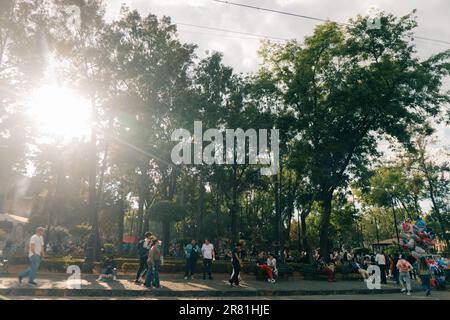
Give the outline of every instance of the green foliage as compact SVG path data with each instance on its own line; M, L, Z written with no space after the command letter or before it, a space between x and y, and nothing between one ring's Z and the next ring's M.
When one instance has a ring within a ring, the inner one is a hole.
M39 227L46 227L48 223L48 219L42 216L32 216L29 218L29 222L26 227L26 228L29 233L34 233L36 228Z
M398 245L392 245L384 249L385 253L393 256L398 255L402 253Z
M172 231L176 239L209 237L215 240L242 240L255 247L272 248L277 241L289 245L299 233L291 223L297 211L307 224L299 246L321 247L322 251L361 243L373 241L377 232L380 238L393 237L392 214L386 210L392 205L401 218L419 215L421 200L431 200L434 206L430 217L439 227L439 236L445 238L449 227L449 193L448 164L439 165L421 151L393 165L377 166L378 143L382 137L410 152L416 134L430 134L432 124L450 101L450 97L442 88L444 78L449 76L449 50L424 59L417 58L412 34L417 24L414 13L402 17L381 13L381 29L367 30L367 17L358 16L345 26L329 22L319 25L302 45L295 41L279 44L266 43L260 50L263 62L257 74L242 75L225 65L221 53L208 54L202 59L197 58L196 45L180 42L176 26L169 17L158 17L153 14L142 15L123 6L119 17L114 20L106 19L101 0L92 0L80 7L83 19L80 29L74 32L67 27L67 15L50 17L42 1L6 0L0 3L0 86L14 95L1 95L0 107L0 144L2 151L0 162L0 181L15 181L31 161L36 168L29 192L37 199L28 229L32 232L37 226L58 225L68 228L73 239L84 243L89 234L99 234L102 241L120 243L124 233L140 237L149 229L160 231L161 222L166 254ZM280 170L276 177L261 177L258 165L176 166L169 159L173 143L169 133L178 128L192 129L194 120L201 120L205 128L280 129ZM91 103L101 134L93 135L93 144L83 141L40 143L39 130L21 109L33 90L47 78L48 54L41 51L43 41L58 63L51 71L62 85L71 87ZM363 207L357 209L348 201L350 180ZM81 223L95 217L98 210L99 231ZM66 235L55 229L54 237L61 239ZM30 21L39 21L39 28L30 27ZM64 3L58 3L57 10L63 11ZM101 170L93 170L101 160Z
M368 248L356 247L352 249L352 253L356 255L366 255L371 253L371 250Z
M0 230L1 228L4 232L8 233L12 232L13 228L13 223L8 221L0 221Z
M4 230L5 229L0 228L0 241L2 241L6 239L8 234L9 233Z
M80 224L70 228L69 233L74 239L79 241L82 243L87 239L92 229L92 227L88 224Z
M185 212L184 208L177 204L170 201L163 200L158 202L151 207L150 212L150 216L152 220L164 222L174 222L179 220L183 217Z
M69 231L65 228L60 226L56 226L51 229L49 233L49 242L54 242L52 243L60 244L64 241L69 237Z
M116 248L114 244L108 243L103 244L104 254L107 256L115 255L116 253Z

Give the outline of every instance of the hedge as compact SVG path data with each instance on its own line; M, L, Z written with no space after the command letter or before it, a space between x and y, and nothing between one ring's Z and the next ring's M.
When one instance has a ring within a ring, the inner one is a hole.
M67 257L61 257L57 258L53 257L43 259L41 263L41 268L53 272L66 272L68 266L73 265L77 265L81 267L84 263L84 259L74 259L69 256ZM177 258L165 258L164 263L161 267L160 271L170 273L181 273L185 271L185 260ZM115 258L119 271L126 273L131 272L136 272L139 266L139 260L135 258ZM213 273L231 273L232 269L231 263L227 260L216 260L213 264ZM301 263L287 263L293 272L297 272L304 274L314 273L315 271L312 265ZM256 262L244 262L244 265L242 271L248 274L250 273L255 274L257 270ZM29 262L28 257L24 256L10 258L10 264L28 264ZM336 268L336 274L349 274L351 271L341 265ZM198 259L196 271L202 273L204 268L202 260ZM102 262L94 262L93 265L97 272L100 268Z

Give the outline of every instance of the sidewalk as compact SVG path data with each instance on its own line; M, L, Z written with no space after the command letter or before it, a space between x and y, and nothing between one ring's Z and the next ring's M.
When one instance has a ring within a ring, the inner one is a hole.
M37 281L39 285L35 287L28 284L26 278L20 285L17 278L12 275L0 277L0 295L9 296L86 296L109 297L135 297L150 296L173 297L234 297L257 296L282 296L356 294L373 294L396 293L400 292L400 287L393 283L382 285L381 289L369 290L364 281L341 281L330 283L323 281L313 281L294 278L287 281L281 280L274 284L255 280L254 275L244 275L244 280L241 287L237 288L229 286L227 275L223 274L217 274L213 280L202 280L201 277L188 281L184 280L182 275L176 274L160 274L162 288L150 290L142 286L134 284L132 276L119 276L118 281L102 282L96 282L97 275L81 275L81 289L68 289L67 284L68 275L55 273L39 273ZM421 291L419 284L412 280L413 291Z

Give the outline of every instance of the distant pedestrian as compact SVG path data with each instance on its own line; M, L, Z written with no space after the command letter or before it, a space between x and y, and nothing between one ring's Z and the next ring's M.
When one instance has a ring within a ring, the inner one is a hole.
M197 241L193 239L184 249L186 262L185 275L184 279L186 280L190 279L194 279L194 277L197 261L200 251L200 249L196 242Z
M154 238L153 234L150 232L146 232L145 234L145 238L139 241L137 246L139 258L139 267L136 276L135 283L139 285L141 278L144 278L147 271L148 266L147 261L152 239Z
M147 262L148 264L148 269L145 282L145 287L150 288L154 287L156 288L160 288L159 270L161 263L161 241L157 240L156 238L152 238Z
M399 271L397 265L399 258L398 254L396 254L394 255L393 264L393 279L396 283L398 285L400 284L399 277Z
M232 286L234 285L239 286L240 276L240 271L243 266L241 258L240 259L241 246L238 242L233 249L231 253L232 273L229 280L230 285Z
M30 238L29 247L29 259L31 264L30 268L19 274L19 283L22 283L23 278L28 277L28 283L32 285L38 285L35 281L41 260L44 254L44 242L43 237L45 230L43 227L38 227L35 234Z
M418 272L421 282L422 287L425 291L427 297L431 294L431 288L430 284L431 276L431 271L425 257L420 257L419 261L418 262Z
M386 272L386 268L387 264L386 257L384 253L385 252L381 252L376 254L375 259L376 264L379 266L381 274L381 283L383 284L387 284Z
M201 251L203 259L204 268L203 273L203 280L207 279L206 278L206 273L208 273L209 279L209 280L213 280L212 275L212 263L215 259L215 253L213 244L210 243L208 239L204 239L206 240L202 246Z
M399 270L399 277L400 283L402 287L401 292L403 293L407 292L407 295L411 295L411 281L409 273L412 269L412 267L410 263L401 255L399 261L397 262L397 266Z
M411 271L410 272L410 277L411 281L412 279L416 280L417 278L416 271L417 265L417 261L415 257L413 255L409 254L408 254L406 258L406 259L411 265L413 267Z

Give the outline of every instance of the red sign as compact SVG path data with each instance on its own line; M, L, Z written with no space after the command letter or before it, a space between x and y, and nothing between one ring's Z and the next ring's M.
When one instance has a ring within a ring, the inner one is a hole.
M124 235L123 238L123 242L126 243L131 244L135 242L136 241L136 237L131 235Z

